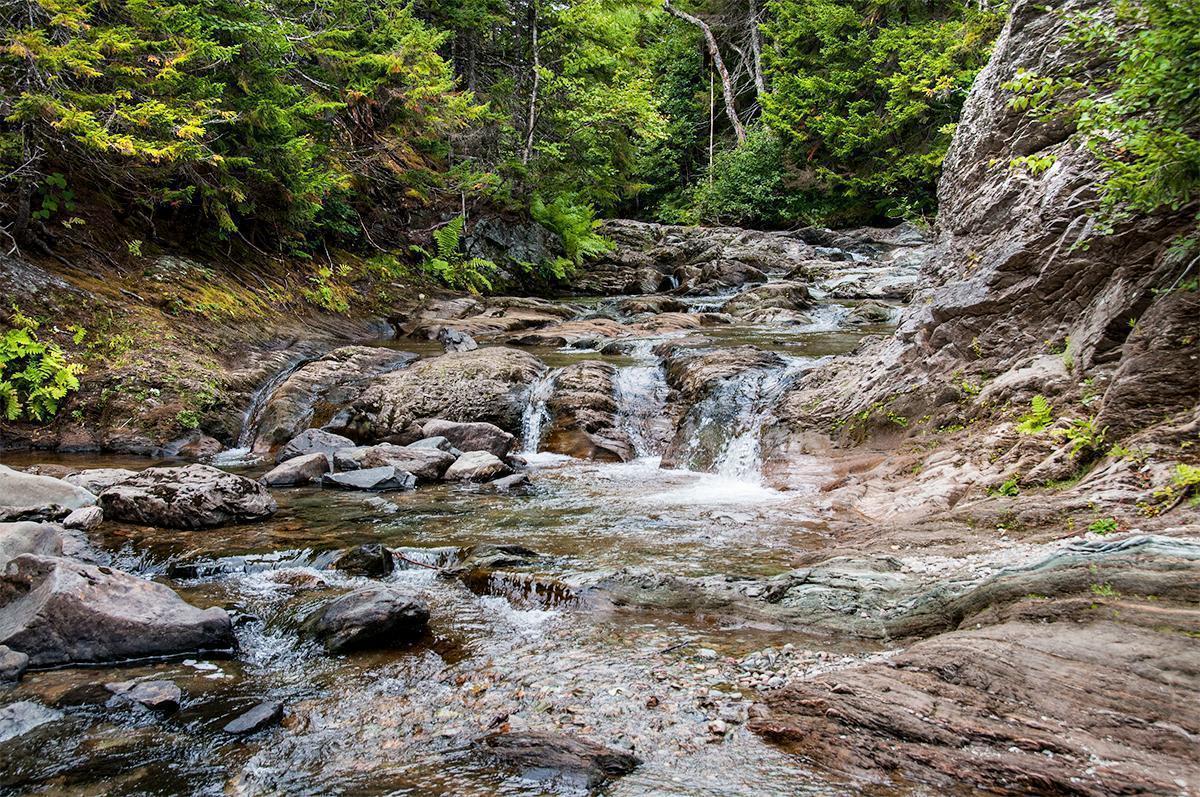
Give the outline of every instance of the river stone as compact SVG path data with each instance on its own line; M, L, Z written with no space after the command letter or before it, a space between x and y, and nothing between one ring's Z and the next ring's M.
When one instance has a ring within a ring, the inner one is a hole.
M359 465L363 468L372 468L386 466L393 466L410 473L421 482L437 481L456 460L456 455L436 448L399 446L385 443L369 447L362 454Z
M617 305L619 312L628 315L659 314L663 313L686 312L690 309L687 304L676 298L658 295L660 296L649 296L633 297L621 300Z
M330 455L320 452L316 452L290 458L282 462L259 479L260 482L269 487L292 486L309 484L320 480L324 474L330 471Z
M136 475L138 471L122 468L94 468L76 472L64 477L64 481L82 488L97 495L107 489Z
M173 712L179 709L182 701L182 690L171 681L160 680L144 681L132 681L110 682L105 684L105 689L114 695L115 699L126 702L137 703L149 708L167 712Z
M62 524L65 528L80 530L90 530L100 525L104 519L103 510L97 506L74 510L63 519Z
M341 652L355 649L388 647L415 639L424 631L429 619L429 610L423 601L392 585L378 584L356 590L334 600L315 611L305 622L306 631L323 644L329 652Z
M5 645L0 645L0 683L14 682L19 680L27 668L29 659L25 653L14 650Z
M154 526L184 529L208 528L231 523L263 520L276 512L278 507L264 486L252 480L206 465L195 464L182 467L148 468L132 478L103 491L101 502L106 518Z
M322 453L332 457L338 450L355 447L355 443L348 438L319 429L308 429L291 439L278 453L276 457L276 462L281 463L298 456L315 453Z
M814 303L807 287L803 283L784 281L765 284L742 292L729 299L722 307L722 312L743 318L753 315L760 316L764 310L782 310L789 311L804 310L812 307Z
M612 779L631 773L642 763L635 755L592 741L557 732L526 731L492 734L483 739L484 748L502 762L521 770L523 776L536 781L559 777L579 784L588 789L596 789Z
M444 437L456 448L462 451L487 451L499 458L506 457L517 441L513 435L490 423L476 422L463 423L438 419L434 419L425 423L422 428L426 437Z
M488 485L489 488L498 492L509 492L530 486L530 479L528 473L516 473L511 475L493 480Z
M485 482L508 474L511 469L503 461L486 451L467 451L460 456L447 470L444 477L447 481L474 481Z
M20 701L0 707L0 743L6 742L30 732L40 726L63 718L63 712L32 701Z
M322 486L337 489L372 491L391 491L410 490L416 488L416 476L395 466L382 466L343 473L326 473L322 479Z
M264 702L255 706L228 723L223 728L224 732L233 735L248 735L279 723L283 716L283 702Z
M96 496L87 490L57 478L20 472L0 464L0 506L13 507L60 507L66 510L72 510L96 504Z
M187 603L168 587L106 567L95 567L67 559L26 554L12 560L0 580L0 643L30 655L30 666L43 667L72 664L112 663L147 658L232 650L236 645L229 616L222 608L199 609Z
M63 549L62 529L55 524L27 522L0 523L0 570L12 559L23 554L33 554L43 556L60 556Z
M472 351L478 348L478 344L472 336L464 331L446 327L437 330L436 339L443 345L445 352L457 352Z
M441 436L434 436L421 439L407 445L411 448L433 448L454 454L456 457L463 452L457 448L445 437Z
M849 315L849 323L860 324L874 324L887 323L891 318L892 309L887 305L877 301L864 301L853 308Z
M393 554L386 546L378 543L370 543L356 546L339 554L330 564L331 568L351 575L374 578L379 578L390 574L395 566Z

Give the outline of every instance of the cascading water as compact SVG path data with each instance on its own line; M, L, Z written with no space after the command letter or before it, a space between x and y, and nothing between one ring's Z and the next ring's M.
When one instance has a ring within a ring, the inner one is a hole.
M550 420L548 402L553 393L558 373L556 369L539 378L531 387L528 402L522 416L522 454L537 454L545 422Z
M639 365L620 368L615 377L615 396L618 406L617 418L619 427L627 436L638 458L660 455L665 441L659 427L663 418L668 389L662 367L656 365Z
M289 377L307 363L312 362L312 358L301 358L290 363L253 391L249 404L243 415L242 424L235 447L217 454L212 461L214 465L232 466L256 464L261 459L253 454L253 446L261 419L267 405L278 389Z

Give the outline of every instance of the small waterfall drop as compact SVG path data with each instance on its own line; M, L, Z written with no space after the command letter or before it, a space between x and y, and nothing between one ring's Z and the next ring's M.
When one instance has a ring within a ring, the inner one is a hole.
M553 393L558 373L556 369L539 378L531 387L528 402L522 415L522 454L536 454L540 444L544 425L550 418L548 402Z
M262 416L270 400L286 380L299 369L314 359L305 357L289 363L253 391L247 408L243 413L241 429L235 447L219 453L213 457L212 464L222 466L254 465L262 459L253 453L253 446Z
M658 427L662 425L668 388L662 367L658 365L636 365L618 369L614 380L615 396L618 406L617 420L619 428L624 431L638 458L660 455L665 442Z

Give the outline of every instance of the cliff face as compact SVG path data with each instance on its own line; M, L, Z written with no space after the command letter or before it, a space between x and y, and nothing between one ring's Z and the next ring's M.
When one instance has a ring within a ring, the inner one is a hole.
M922 418L934 428L982 418L1010 417L1035 394L1043 394L1062 407L1086 399L1075 414L1093 416L1109 428L1109 443L1157 424L1184 420L1195 413L1200 381L1200 293L1180 289L1188 264L1170 252L1171 241L1194 225L1196 208L1137 216L1120 223L1109 234L1099 235L1094 218L1105 170L1071 128L1009 107L1013 94L1001 87L1023 69L1051 76L1081 57L1066 45L1067 19L1072 12L1106 9L1104 0L1071 0L1046 4L1017 0L990 62L974 84L946 162L940 189L934 254L924 266L916 293L893 338L866 347L854 356L813 372L785 401L781 413L785 430L772 441L778 453L813 446L813 431L856 441L881 433L898 434ZM1038 175L1012 163L1015 158L1053 156L1053 165Z

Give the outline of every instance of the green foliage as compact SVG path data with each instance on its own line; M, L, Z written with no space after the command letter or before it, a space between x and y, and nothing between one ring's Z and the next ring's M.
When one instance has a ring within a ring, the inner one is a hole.
M1015 497L1020 494L1019 477L1013 476L989 492L991 495L996 496Z
M716 157L707 181L699 184L694 191L694 206L700 219L707 222L748 226L781 224L791 217L792 211L784 181L783 145L777 135L764 127L749 130L745 143L736 149L725 151Z
M197 412L193 410L181 410L176 415L176 421L181 427L187 430L193 430L199 428L200 424L200 418Z
M302 293L306 300L320 308L337 313L346 313L350 308L347 288L336 283L336 276L345 276L345 268L335 270L332 266L323 266L318 268L317 272L309 277L311 287L303 289Z
M1053 421L1052 407L1043 395L1035 395L1031 402L1030 412L1018 418L1017 431L1023 434L1035 434L1044 431Z
M465 217L459 216L433 232L433 238L437 254L431 255L423 250L417 249L424 257L421 267L423 271L450 287L469 291L475 293L491 290L498 267L491 261L479 257L466 258L461 250L461 241L465 226Z
M595 217L595 210L590 205L573 203L567 195L556 196L552 202L546 203L539 194L535 194L530 207L531 214L535 220L558 235L566 254L566 263L552 265L554 274L559 279L566 277L572 269L581 265L588 258L598 256L613 249L613 243L596 232L600 223Z
M14 304L10 321L12 326L0 338L0 415L10 421L25 419L41 423L47 421L56 414L61 402L70 393L79 389L79 376L84 366L69 362L65 353L57 344L40 341L37 335L39 322L23 314Z
M1102 454L1105 435L1105 430L1096 427L1096 417L1069 420L1067 428L1054 431L1054 435L1064 438L1071 443L1071 457L1090 459Z
M1100 535L1105 535L1118 532L1118 524L1115 518L1110 517L1106 518L1100 518L1090 523L1087 529L1088 532Z

